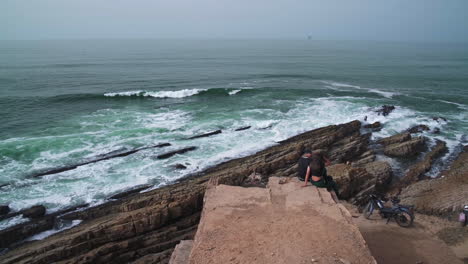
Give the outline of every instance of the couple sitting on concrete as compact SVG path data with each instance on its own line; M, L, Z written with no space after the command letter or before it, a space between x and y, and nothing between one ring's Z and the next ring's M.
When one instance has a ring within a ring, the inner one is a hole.
M319 151L313 153L309 150L305 150L298 163L298 177L301 181L305 181L303 187L306 187L308 182L310 181L312 185L313 185L319 188L327 188L327 190L331 191L334 198L338 194L338 190L337 185L330 176L327 175L327 171L325 167L332 163Z

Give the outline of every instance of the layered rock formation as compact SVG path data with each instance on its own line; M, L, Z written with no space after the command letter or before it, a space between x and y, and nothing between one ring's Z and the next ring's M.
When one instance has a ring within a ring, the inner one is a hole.
M216 176L221 184L240 185L250 175L255 172L266 178L270 176L295 176L297 167L296 163L304 148L325 150L334 162L356 161L364 153L368 151L369 134L360 135L361 124L358 120L342 125L334 125L307 132L282 142L257 154L227 162L205 171L202 175L192 176L176 184L144 193L131 194L118 200L84 210L61 215L60 219L70 220L75 219L84 220L80 225L50 237L42 241L30 243L1 256L2 263L49 263L53 262L74 263L90 263L129 262L136 261L143 264L150 254L152 259L159 259L161 263L167 262L174 247L180 240L192 238L198 223L207 179Z
M329 173L343 186L342 195L358 203L373 191L385 192L392 177L392 170L388 163L379 161L374 162L376 157L373 151L369 149L370 134L360 134L361 124L358 120L341 125L333 125L307 132L281 142L277 145L250 156L229 161L209 169L197 175L192 175L169 186L141 193L139 188L113 196L113 200L99 206L76 211L69 210L53 215L46 215L14 227L0 231L1 247L10 247L28 236L51 228L56 221L84 220L80 225L38 242L32 242L21 246L0 257L0 263L167 263L175 246L179 241L192 239L197 229L203 204L203 199L208 180L213 177L217 178L220 184L233 185L244 185L248 181L261 185L267 182L269 177L296 177L298 159L306 148L314 150L320 149L326 152L336 167L329 167ZM385 145L401 144L411 140L411 135L407 133L380 142ZM451 179L447 184L447 189L455 185ZM351 162L353 167L341 163Z
M458 214L467 202L468 192L468 149L466 146L464 150L460 155L451 166L451 167L448 171L444 172L440 178L423 180L412 184L402 190L400 197L402 199L402 203L415 205L416 210L423 213L445 216L453 216Z

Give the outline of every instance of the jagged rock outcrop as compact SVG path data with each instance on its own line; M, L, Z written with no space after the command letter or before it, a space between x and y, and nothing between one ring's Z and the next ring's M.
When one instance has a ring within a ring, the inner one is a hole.
M415 182L421 179L424 174L430 170L435 160L439 157L447 152L448 150L444 141L437 140L436 144L431 151L426 154L423 159L410 167L401 181L401 185L407 185L411 183Z
M373 175L374 184L376 192L383 193L386 191L393 177L393 172L392 168L388 162L384 161L377 161L375 162L369 163L364 166L367 172Z
M192 151L197 149L197 147L193 146L189 147L188 147L172 151L156 156L157 159L166 159L171 157L177 154L182 154L187 152Z
M246 130L251 128L251 126L244 126L246 127L241 127L234 130L236 131L241 131Z
M203 134L190 137L187 139L196 139L200 138L207 137L218 134L222 133L222 131L220 130L215 130L217 131L213 131L208 133Z
M35 218L30 219L30 221L13 226L6 229L0 230L0 248L6 248L27 238L31 236L39 233L53 228L58 216L78 209L87 206L87 204L64 209L53 213L40 216L38 216L44 212L45 214L45 208L42 206L38 206L35 212L29 208L21 211L15 212L5 216L6 217L10 217L17 216L22 214L26 211L30 211L37 214Z
M34 206L28 209L22 211L23 217L32 218L39 218L45 215L46 211L46 208L42 205L37 205L39 206Z
M468 196L468 149L466 146L464 150L453 163L448 171L442 173L441 177L433 179L427 179L412 184L402 190L400 197L402 199L402 203L415 205L416 210L423 213L446 216L450 216L457 215L466 203L466 199Z
M339 187L339 197L346 200L352 197L363 189L368 187L373 176L367 172L367 170L363 168L353 167L349 165L343 164L338 164L327 167L327 172L330 177L331 175Z
M371 124L367 124L362 127L366 128L372 128L376 129L374 128L379 128L381 127L381 123L377 121L378 122L375 122Z
M349 201L356 205L364 205L368 200L368 196L371 194L381 194L385 193L388 189L393 178L393 172L392 168L388 162L382 161L374 161L376 162L366 163L363 167L372 177L363 185L359 187L359 192L354 195Z
M409 129L407 131L412 134L416 133L420 133L424 131L428 131L431 129L426 125L417 125L413 127L412 127Z
M362 263L369 264L376 263L359 230L352 220L351 215L343 205L334 202L328 191L311 186L302 189L302 183L296 178L283 178L271 177L266 188L245 188L234 186L219 185L208 188L205 197L205 201L201 221L194 240L188 263L196 264L209 263L311 263L312 258L316 262L329 264L334 263Z
M60 215L59 218L66 220L79 219L84 220L80 225L52 236L39 242L28 243L0 257L2 263L51 263L55 262L80 263L97 263L126 262L145 263L150 256L162 263L167 263L174 246L181 240L192 238L197 226L202 206L202 201L208 179L216 176L221 184L241 185L246 178L254 172L267 176L296 176L297 161L304 149L324 149L334 164L358 160L368 149L369 134L360 135L361 124L358 120L349 123L324 127L298 135L248 157L232 160L206 170L200 175L194 175L172 185L142 193L133 193L120 199L90 208ZM11 240L6 246L10 245L16 240ZM36 220L44 219L47 215Z
M328 176L332 176L337 183L339 187L341 199L351 199L350 201L355 204L360 204L363 202L367 201L368 195L372 193L384 193L387 189L393 177L393 172L391 166L386 161L377 161L366 164L364 167L356 167L344 164L338 164L327 167Z
M391 105L383 105L381 108L375 111L376 113L377 111L378 115L381 115L386 116L390 114L394 109L395 111L395 106Z
M391 157L412 157L416 156L425 149L425 138L423 137L416 137L404 142L391 144L384 147L384 154Z
M360 155L357 159L356 157L356 161L352 162L352 165L355 166L359 166L367 164L376 160L376 156L373 150L368 150Z
M385 146L387 146L392 144L401 143L407 141L411 139L411 134L408 132L403 132L405 133L398 134L388 137L380 139L376 142Z
M187 169L187 166L184 165L180 163L178 163L172 166L174 169L181 170Z
M8 205L6 205L0 204L0 216L3 215L5 215L9 213L10 211L10 209Z

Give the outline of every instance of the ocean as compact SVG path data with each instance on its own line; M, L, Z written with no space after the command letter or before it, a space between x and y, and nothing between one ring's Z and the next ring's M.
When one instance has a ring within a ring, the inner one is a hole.
M12 209L18 210L38 204L45 205L52 212L73 205L88 203L92 205L102 203L110 196L137 185L154 184L156 188L170 183L188 174L195 173L222 162L254 153L289 137L319 127L367 118L367 122L382 122L383 130L373 133L373 138L389 136L419 124L426 124L431 130L423 133L432 145L438 139L446 141L450 150L428 175L436 176L460 150L462 144L467 144L468 72L468 44L388 43L384 42L290 40L47 40L41 41L0 41L0 187L0 204L9 204ZM36 173L95 159L109 153L118 153L168 142L170 147L145 149L131 155L105 160L47 176L31 178ZM156 159L161 153L193 146L198 149L166 159ZM396 106L396 110L385 118L374 111L384 104ZM0 230L27 220L19 217L0 222ZM223 132L210 137L187 140L188 137L218 130ZM379 156L390 161L396 170L403 168L402 162ZM173 169L175 164L183 164L188 169L182 170ZM234 131L247 126L251 129Z

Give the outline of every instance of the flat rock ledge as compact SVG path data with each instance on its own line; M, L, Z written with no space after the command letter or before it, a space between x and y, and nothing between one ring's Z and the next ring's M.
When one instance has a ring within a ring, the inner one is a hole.
M294 178L287 178L271 177L266 188L246 188L234 186L221 185L209 187L206 191L202 216L193 244L186 242L180 246L181 250L175 250L170 264L245 263L358 263L367 264L376 263L358 228L351 219L351 215L343 205L335 203L327 190L309 186L305 188L301 187L302 183ZM191 246L190 256L187 256Z

